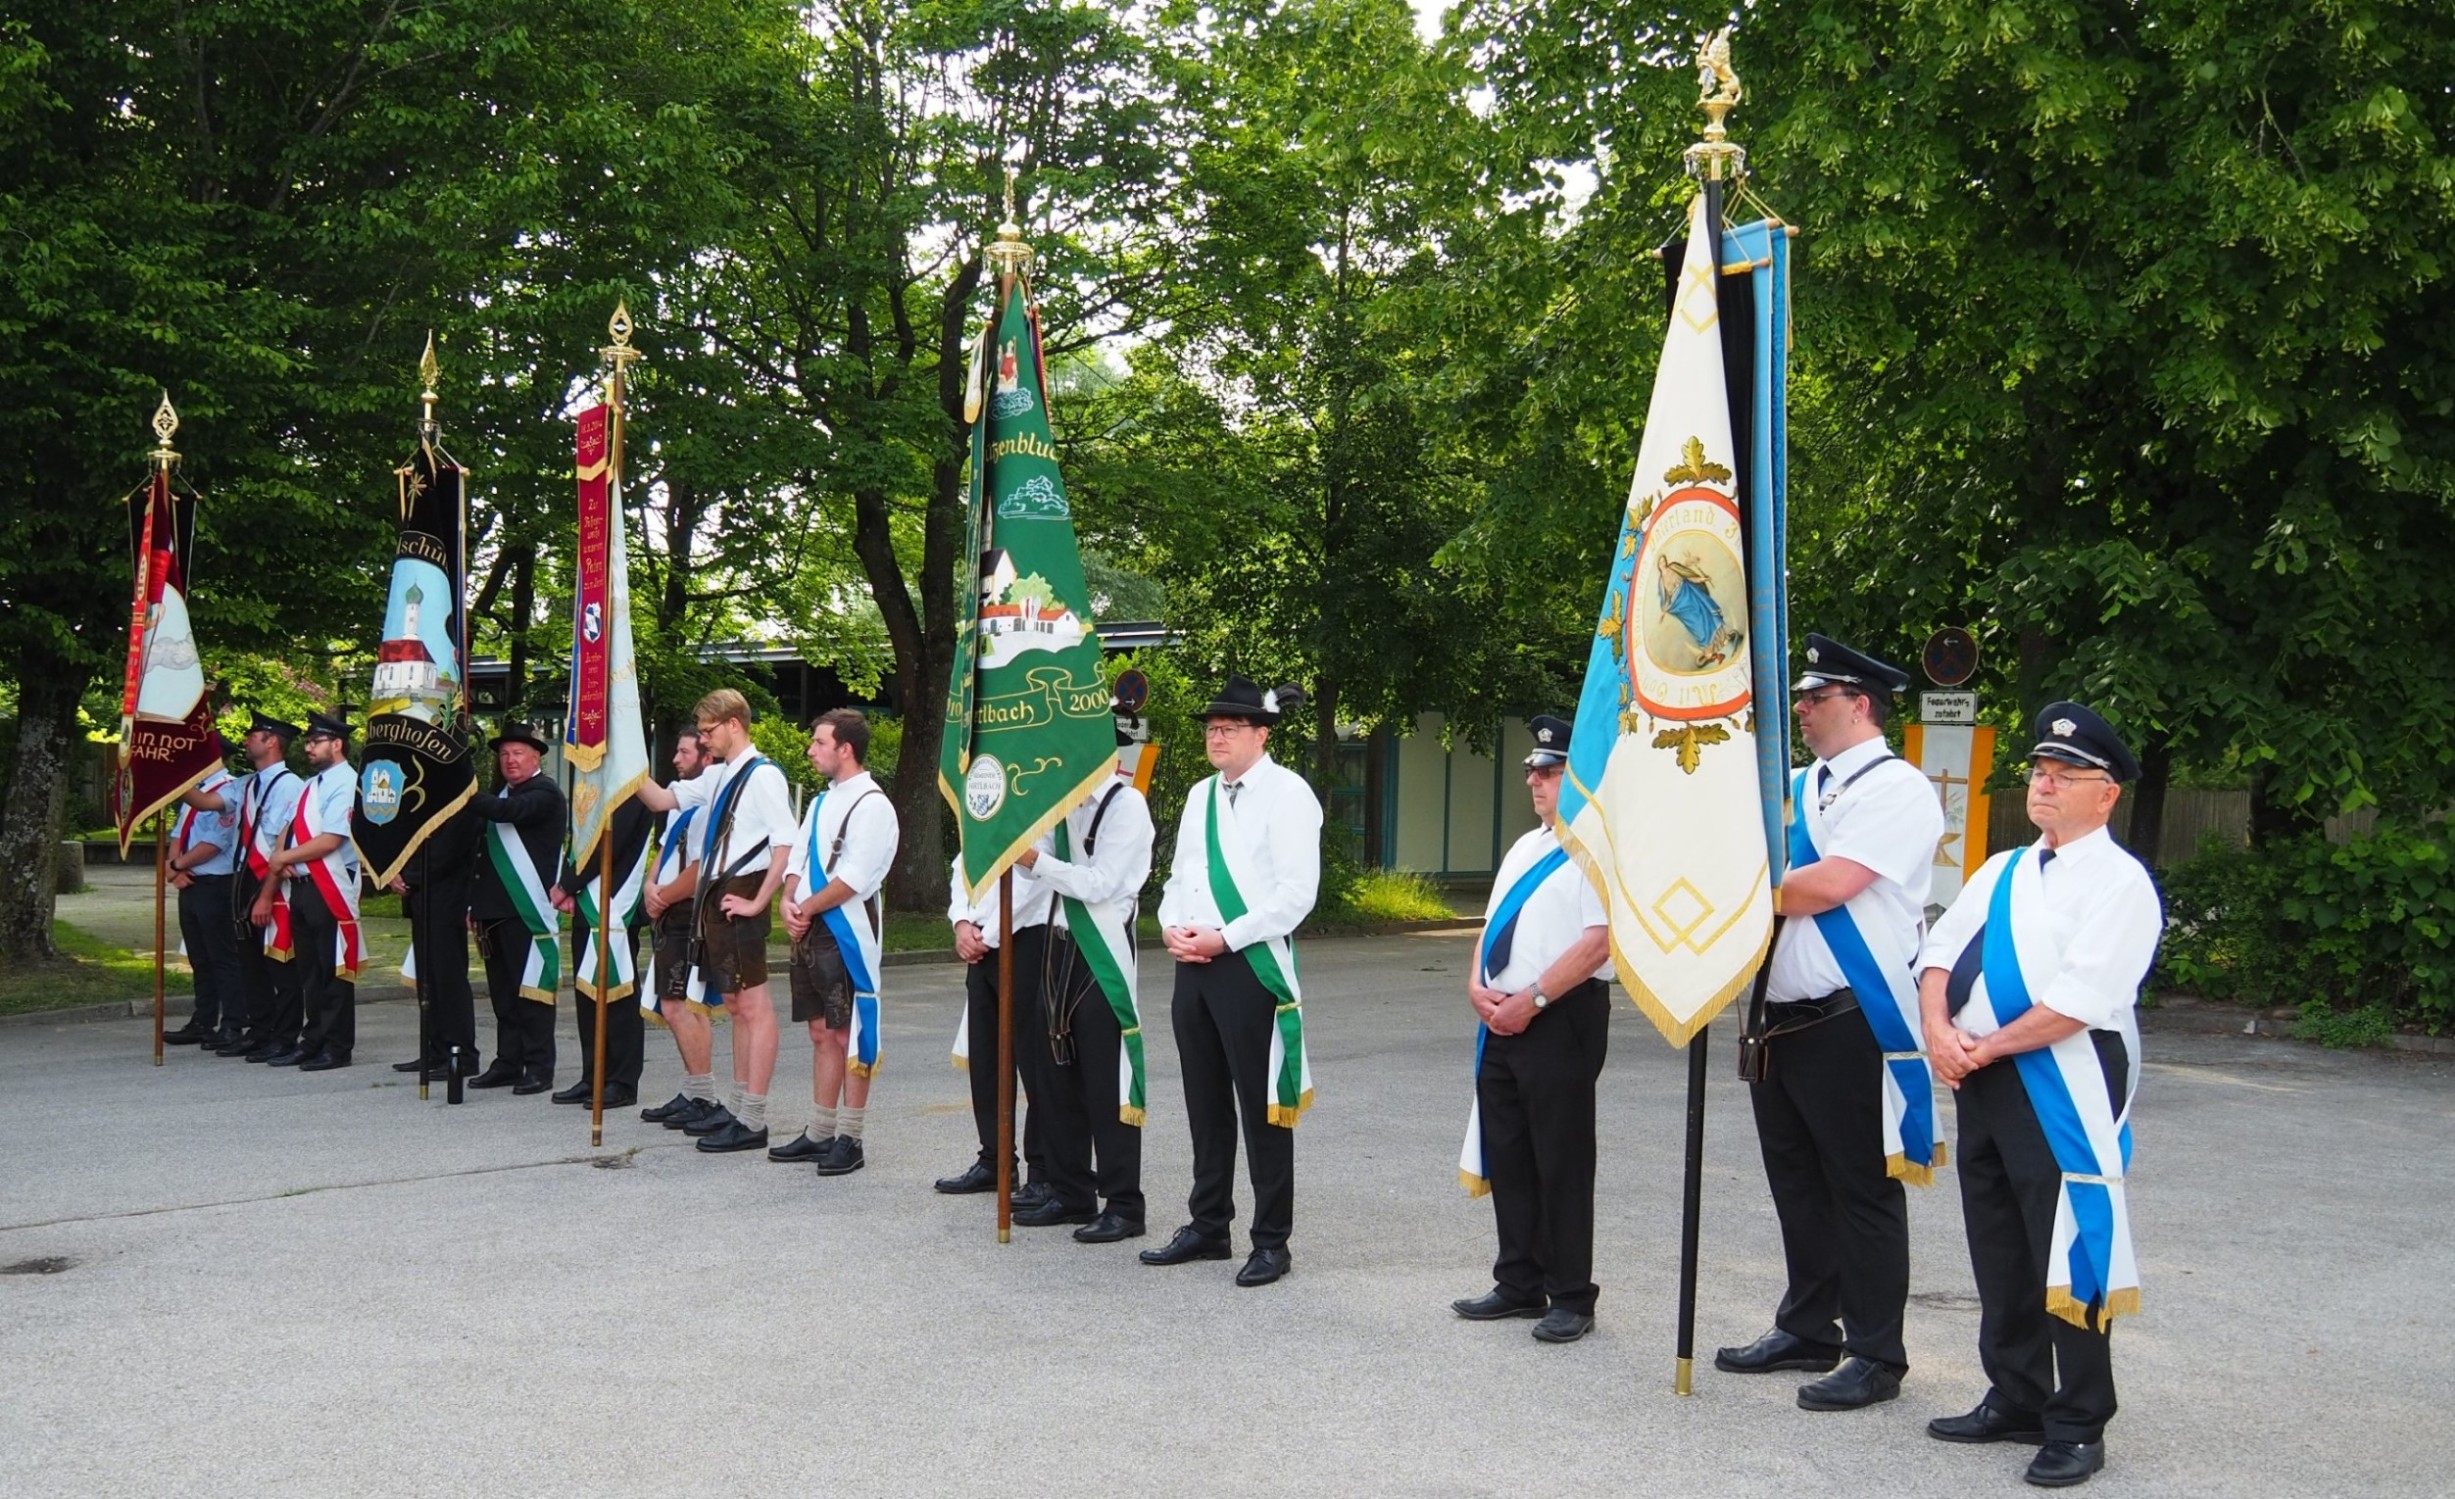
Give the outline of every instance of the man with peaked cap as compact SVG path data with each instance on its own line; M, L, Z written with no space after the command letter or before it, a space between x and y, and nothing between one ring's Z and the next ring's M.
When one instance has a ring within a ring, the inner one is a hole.
M1193 1150L1189 1221L1163 1246L1141 1252L1143 1263L1159 1266L1228 1258L1239 1125L1254 1195L1250 1255L1234 1279L1242 1287L1268 1285L1288 1273L1294 1197L1293 1131L1312 1094L1292 936L1315 902L1319 886L1322 808L1306 780L1267 757L1269 730L1304 700L1293 686L1265 692L1244 676L1232 676L1204 713L1206 752L1217 773L1194 786L1180 818L1172 864L1158 913L1166 948L1176 964L1172 1011Z
M560 872L566 801L554 779L541 773L548 742L526 722L507 721L489 746L496 752L502 782L493 796L480 795L471 803L483 825L469 907L484 963L497 1030L496 1057L469 1085L478 1088L510 1086L520 1096L549 1090L555 1067L555 1005L560 982L559 923L551 892Z
M234 858L227 921L236 943L237 1011L244 1034L217 1047L216 1054L262 1063L291 1049L295 1041L300 1004L296 971L285 948L276 962L272 953L273 933L254 915L258 894L265 888L271 859L295 814L302 783L286 764L287 748L300 732L297 726L251 710L251 724L242 742L252 770L214 790L191 791L184 800L203 811L229 811L233 816Z
M1540 1317L1532 1336L1547 1343L1572 1343L1590 1331L1598 1292L1591 1275L1596 1162L1596 1087L1608 1049L1609 920L1592 881L1572 862L1557 838L1557 804L1573 731L1569 721L1544 714L1529 721L1535 747L1523 763L1538 825L1514 843L1497 871L1466 989L1479 1021L1473 1107L1459 1175L1470 1193L1492 1195L1499 1246L1490 1293L1451 1304L1458 1315L1475 1322Z
M1145 1234L1145 1201L1140 1178L1145 1076L1134 935L1140 891L1149 873L1156 834L1145 797L1133 786L1130 764L1120 759L1110 780L1023 854L1018 861L1018 895L1028 881L1048 902L1045 965L1036 986L1039 1001L1017 1049L1031 1054L1035 1086L1034 1109L1047 1162L1049 1197L1015 1214L1014 1223L1030 1227L1074 1224L1078 1242L1113 1243ZM1116 736L1121 747L1132 742L1121 727Z
M619 922L623 946L617 953L600 954L596 947L606 902L597 888L601 871L597 849L574 850L552 894L556 910L574 916L571 936L572 982L580 1074L575 1083L551 1095L552 1103L586 1105L595 1102L596 1005L605 1004L606 1077L602 1104L608 1108L633 1106L644 1064L645 1020L639 999L639 934L647 922L644 894L654 815L635 797L625 799L610 818L615 892L612 920Z
M186 795L173 827L167 865L169 884L177 890L179 929L194 981L194 1009L186 1025L163 1036L167 1044L218 1047L236 1042L244 1031L246 1006L236 928L230 918L231 882L236 850L236 810L227 792L235 779L219 764Z
M1856 1409L1897 1398L1907 1362L1902 1330L1910 1276L1905 1180L1927 1185L1941 1159L1912 969L1923 933L1933 860L1945 826L1939 799L1922 772L1889 750L1883 733L1892 697L1908 685L1907 672L1820 634L1810 634L1792 708L1814 763L1792 777L1788 870L1778 891L1782 921L1769 962L1761 1026L1768 1063L1750 1092L1766 1174L1782 1230L1788 1281L1771 1330L1749 1345L1718 1350L1716 1367L1739 1374L1801 1369L1825 1375L1800 1387L1797 1404L1813 1411Z
M349 1067L355 1042L354 982L364 955L359 921L360 865L349 831L356 798L356 774L347 757L349 727L339 717L312 712L301 744L313 773L301 788L283 845L268 860L267 885L256 897L256 907L265 921L275 921L274 905L285 908L301 1003L302 1023L296 1048L270 1059L270 1066L297 1065L303 1073Z
M2105 1465L2104 1428L2117 1409L2108 1342L2111 1318L2140 1305L2125 1186L2132 1150L2130 1111L2141 1068L2135 1004L2163 928L2162 906L2148 870L2111 838L2106 822L2139 763L2105 719L2077 702L2052 702L2038 715L2026 805L2039 841L1989 858L1938 922L1918 961L1925 1036L1936 1074L1956 1091L1962 1203L1981 1310L1979 1353L1991 1387L1970 1413L1929 1422L1929 1435L1948 1442L2039 1444L2025 1480L2044 1488L2080 1484Z

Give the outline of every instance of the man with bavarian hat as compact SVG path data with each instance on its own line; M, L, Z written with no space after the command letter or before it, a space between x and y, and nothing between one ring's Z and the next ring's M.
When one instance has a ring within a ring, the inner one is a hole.
M548 743L530 724L508 720L491 743L502 780L494 796L480 795L471 803L484 827L468 909L483 960L497 1029L496 1058L469 1085L480 1088L508 1086L521 1096L549 1090L555 1067L555 1005L560 982L560 940L552 890L559 874L566 804L558 784L541 770Z
M339 717L311 712L302 744L312 774L300 789L283 845L269 857L266 886L255 897L259 921L286 933L296 970L303 1019L296 1047L269 1060L269 1065L295 1065L305 1072L349 1067L355 1042L354 983L364 955L359 921L360 865L350 831L357 790L356 774L347 757L348 725Z
M291 1049L295 1041L300 1005L296 971L284 947L280 961L274 961L272 932L255 915L257 897L267 884L271 859L295 814L302 783L285 762L288 749L301 730L296 726L251 709L251 723L242 743L252 770L213 790L192 790L183 800L203 810L232 812L235 859L228 893L230 901L226 919L235 939L237 1008L243 1034L216 1047L216 1053L262 1063Z
M1956 1091L1963 1214L1981 1306L1979 1354L1991 1388L1969 1414L1930 1421L1929 1435L1948 1442L2040 1444L2025 1479L2046 1488L2080 1484L2105 1465L2104 1428L2117 1408L2108 1341L2112 1317L2139 1309L2139 1279L2130 1236L2125 1180L2131 1157L2130 1111L2141 1068L2135 1002L2163 929L2161 902L2146 868L2112 840L2106 822L2139 763L2105 719L2077 702L2052 702L2038 716L2026 804L2040 840L1988 859L1940 920L1919 957L1926 1044L1937 1074Z
M1749 1345L1718 1350L1715 1366L1729 1372L1812 1371L1825 1376L1800 1386L1798 1405L1816 1411L1856 1409L1897 1398L1907 1362L1902 1329L1910 1275L1905 1182L1928 1184L1941 1157L1913 975L1936 850L1946 828L1940 803L1925 775L1888 749L1883 733L1892 697L1908 685L1907 672L1827 637L1810 633L1792 708L1814 763L1792 777L1787 867L1779 892L1780 928L1770 957L1763 1008L1749 1028L1764 1046L1765 1067L1750 1088L1764 1166L1782 1231L1788 1282L1771 1330Z
M1523 763L1538 825L1514 843L1496 873L1466 990L1478 1020L1474 1102L1460 1164L1460 1180L1473 1195L1491 1194L1499 1245L1490 1293L1452 1303L1458 1316L1477 1321L1540 1317L1532 1335L1548 1343L1574 1342L1591 1329L1597 1292L1592 1279L1593 1193L1597 1163L1596 1086L1608 1049L1609 918L1591 881L1571 861L1557 838L1557 806L1573 725L1544 714L1529 723L1535 746Z
M1237 1145L1240 1126L1254 1195L1250 1256L1235 1278L1240 1287L1267 1285L1287 1273L1293 1212L1293 1131L1312 1094L1292 936L1318 896L1322 808L1304 778L1267 757L1269 730L1304 700L1293 686L1265 692L1244 676L1232 676L1204 713L1206 753L1217 772L1192 788L1180 819L1172 864L1158 913L1167 951L1176 960L1172 1020L1182 1073L1195 1170L1187 1223L1165 1246L1141 1252L1144 1263L1160 1266L1229 1258Z

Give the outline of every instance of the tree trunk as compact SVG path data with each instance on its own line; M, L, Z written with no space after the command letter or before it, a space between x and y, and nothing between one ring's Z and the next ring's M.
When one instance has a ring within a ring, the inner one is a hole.
M508 630L508 694L505 712L507 717L520 717L524 713L528 684L528 633L533 620L535 568L535 552L523 552L514 560L511 590L511 618Z
M18 735L5 809L0 811L0 963L16 964L57 956L52 934L57 889L58 841L78 706L86 681L66 663L29 656L19 678Z
M1316 682L1313 703L1315 712L1314 777L1316 793L1326 805L1337 782L1340 744L1336 734L1337 711L1339 692L1336 680L1324 677Z
M1389 831L1384 823L1385 768L1391 731L1386 724L1373 728L1367 743L1364 775L1363 860L1367 868L1390 868L1394 862L1389 853Z
M2162 827L2171 767L2171 750L2162 737L2143 743L2140 753L2142 772L2125 796L2131 805L2125 846L2144 864L2153 868L2159 861L2162 850Z

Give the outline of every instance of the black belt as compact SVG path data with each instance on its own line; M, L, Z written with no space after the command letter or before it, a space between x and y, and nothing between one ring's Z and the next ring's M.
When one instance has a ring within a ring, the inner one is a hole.
M1800 1001L1768 1001L1765 1007L1766 1017L1765 1035L1769 1038L1802 1030L1859 1009L1859 1002L1853 990L1845 987L1820 998Z

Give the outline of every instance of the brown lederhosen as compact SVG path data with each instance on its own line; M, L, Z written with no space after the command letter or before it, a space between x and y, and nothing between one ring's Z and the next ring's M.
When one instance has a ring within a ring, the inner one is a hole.
M854 995L852 985L835 936L822 915L814 919L805 937L791 945L789 971L792 1021L800 1022L818 1019L830 1030L844 1030L849 1026Z
M708 985L728 996L769 982L766 947L773 927L773 903L753 917L729 918L722 914L721 903L724 896L756 897L765 881L765 871L728 879L705 903L700 934L703 948L702 965Z
M658 1003L687 1001L688 995L688 945L693 903L686 898L668 907L652 924L652 938L657 974L657 992L654 996Z

